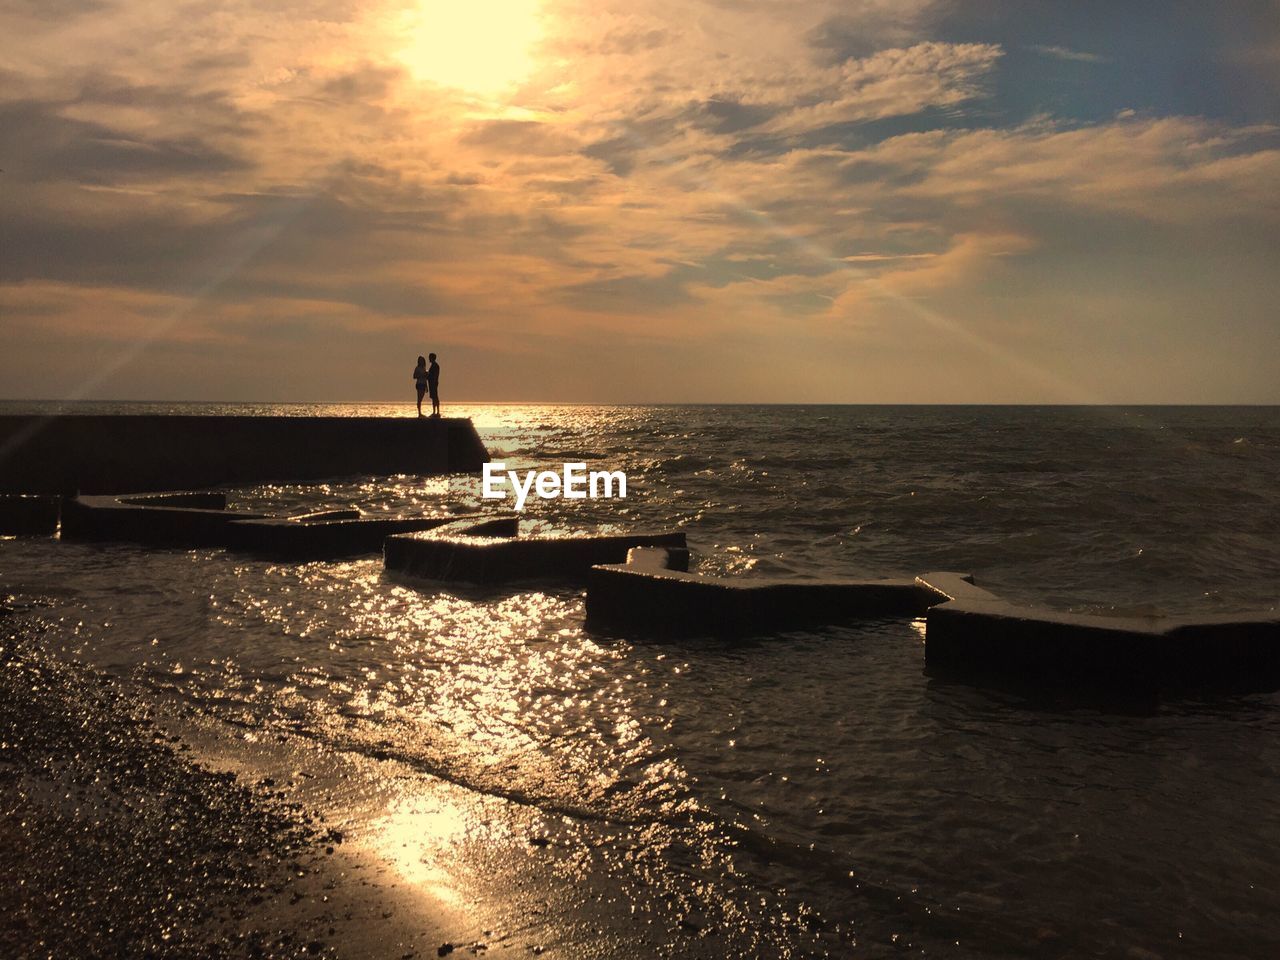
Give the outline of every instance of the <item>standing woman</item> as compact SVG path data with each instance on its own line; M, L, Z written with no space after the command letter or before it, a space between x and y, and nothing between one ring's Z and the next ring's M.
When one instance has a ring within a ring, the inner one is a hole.
M412 374L416 384L417 396L417 414L420 418L424 416L421 409L423 400L428 388L428 383L427 360L422 356L417 357L417 365Z

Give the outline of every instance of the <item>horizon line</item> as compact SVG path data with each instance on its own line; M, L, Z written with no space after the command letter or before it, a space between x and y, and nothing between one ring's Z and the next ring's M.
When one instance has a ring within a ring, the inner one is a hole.
M454 406L547 406L644 407L983 407L1140 408L1191 407L1280 407L1280 401L1246 402L1234 401L1102 401L1089 403L1054 401L666 401L512 400L459 400L449 402ZM403 405L412 409L413 404L404 400L310 400L110 399L0 398L0 404L52 404L73 405L108 404L191 404L304 406L309 405Z

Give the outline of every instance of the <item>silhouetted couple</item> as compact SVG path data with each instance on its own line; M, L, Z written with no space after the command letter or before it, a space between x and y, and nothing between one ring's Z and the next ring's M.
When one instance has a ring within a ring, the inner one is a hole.
M422 408L422 402L425 394L429 391L432 403L432 417L440 417L440 405L438 388L440 369L435 353L429 353L430 367L427 366L428 360L419 355L417 366L412 374L416 383L417 393L417 412L419 417L423 417Z

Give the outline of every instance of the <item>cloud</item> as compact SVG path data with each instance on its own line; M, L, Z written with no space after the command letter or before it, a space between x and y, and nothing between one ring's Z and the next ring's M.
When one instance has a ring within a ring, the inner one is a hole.
M1280 185L1280 153L1274 131L1269 128L1235 128L1194 118L1161 118L1077 127L1060 127L1050 123L1037 122L1006 130L992 129L921 135L884 143L871 152L881 162L917 166L920 179L902 191L908 196L931 197L969 206L1035 202L1168 223L1273 216L1274 208L1264 199Z
M1094 53L1073 50L1066 47L1054 45L1033 45L1028 48L1044 56L1054 59L1071 62L1094 63L1102 63L1109 62L1108 58Z
M249 167L249 161L196 136L131 133L95 123L63 116L56 106L32 101L11 101L0 105L0 127L23 131L23 136L12 141L5 154L5 170L11 179L25 181L71 180L83 184L124 184L216 174Z
M792 91L789 100L792 105L777 110L773 119L764 125L765 131L796 134L814 131L837 124L915 114L929 107L942 108L955 107L980 95L982 82L1003 52L998 46L983 44L943 44L930 42L903 49L884 50L864 59L851 60L812 76L811 88Z
M875 287L876 293L890 293L902 296L912 296L926 293L951 290L984 278L984 274L992 270L1002 258L1014 257L1033 249L1036 245L1034 239L1022 234L1004 233L963 233L955 235L946 251L926 256L908 258L880 277Z
M481 148L514 157L545 156L558 156L573 151L578 144L561 129L550 123L533 120L492 119L476 121L458 140L462 145Z
M107 5L108 0L12 0L9 8L12 16L44 20L62 20L100 11Z
M366 366L333 373L366 390L378 383L377 358L430 339L514 377L512 393L548 388L547 363L609 396L646 382L628 356L678 343L691 375L705 370L722 397L759 396L762 385L718 360L761 350L814 371L800 380L838 393L867 348L933 350L947 340L981 360L984 338L1012 337L1050 365L1068 346L1017 317L1053 316L1057 331L1073 329L1069 308L1092 277L1097 315L1113 307L1147 325L1189 310L1179 279L1200 271L1206 243L1221 254L1202 285L1229 297L1249 324L1276 287L1264 266L1277 223L1280 136L1272 127L1144 111L1081 124L1048 115L1013 121L993 96L1019 43L1006 36L945 36L946 4L881 0L730 3L664 0L549 0L529 51L530 71L500 96L428 82L406 59L402 0L328 0L322 3L195 0L184 8L119 0L110 7L67 2L67 17L41 17L30 4L0 12L5 149L0 200L0 302L38 361L38 342L57 346L61 371L143 338L159 364L204 348L209 366L242 386L249 372L297 363L327 365L335 343ZM134 363L139 382L181 386L182 379ZM1094 55L1040 46L1042 57L1098 62ZM892 386L887 373L859 366L867 383ZM941 327L923 319L922 305L955 321ZM1159 256L1160 288L1147 284Z
M930 0L863 0L857 3L831 8L827 17L807 32L806 41L835 64L851 58L866 57L880 50L908 46L920 37L928 18L935 14L939 4Z

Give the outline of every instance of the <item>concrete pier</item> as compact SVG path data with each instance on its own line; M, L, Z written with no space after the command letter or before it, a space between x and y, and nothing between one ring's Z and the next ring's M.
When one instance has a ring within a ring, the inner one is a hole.
M229 484L309 481L356 475L429 475L478 471L489 456L470 420L380 417L342 417L105 415L7 416L0 416L0 493L57 494L91 494L178 490Z
M652 635L734 637L770 633L869 618L926 616L926 661L931 674L980 682L994 680L1038 687L1109 688L1128 695L1191 689L1273 690L1280 687L1280 614L1270 611L1216 618L1110 617L1074 614L1012 604L973 583L971 575L951 572L926 573L912 580L834 581L786 581L714 578L686 572L688 556L661 550L631 550L625 564L595 565L588 576L586 606L588 627Z
M344 558L381 552L384 539L392 534L443 528L459 533L486 535L514 533L514 521L504 516L489 514L464 514L406 517L364 517L355 509L337 509L283 517L226 509L226 496L219 492L169 492L120 496L90 495L64 498L62 534L64 540L116 541L179 547L225 547L275 559L306 561Z
M943 597L912 579L791 581L752 578L728 579L687 573L688 556L670 556L663 550L632 550L625 564L594 566L588 575L586 610L589 627L673 636L745 636L869 618L921 616Z
M122 497L106 496L86 496L63 499L61 536L64 540L117 541L159 545L190 546L225 546L229 540L228 528L233 521L264 518L264 514L226 510L226 497L218 493L171 493Z
M455 533L451 528L390 536L384 541L384 563L387 571L435 580L451 580L489 584L549 578L584 578L595 564L622 562L631 548L646 546L686 547L685 534L681 532L650 534L572 535L560 537L518 537L513 523L509 536L476 536L474 530L467 534Z
M337 559L381 552L385 538L391 535L455 525L478 526L492 518L482 514L409 517L363 517L353 516L274 518L232 521L227 528L228 547L276 559L305 560Z
M60 512L60 498L56 496L12 495L0 494L0 536L50 536L57 532Z
M927 614L926 661L931 673L969 678L996 677L1039 687L1100 687L1133 693L1166 690L1222 688L1255 692L1280 688L1280 614L1270 611L1217 618L1111 617L1068 613L1011 604L995 598L961 597L932 607Z

